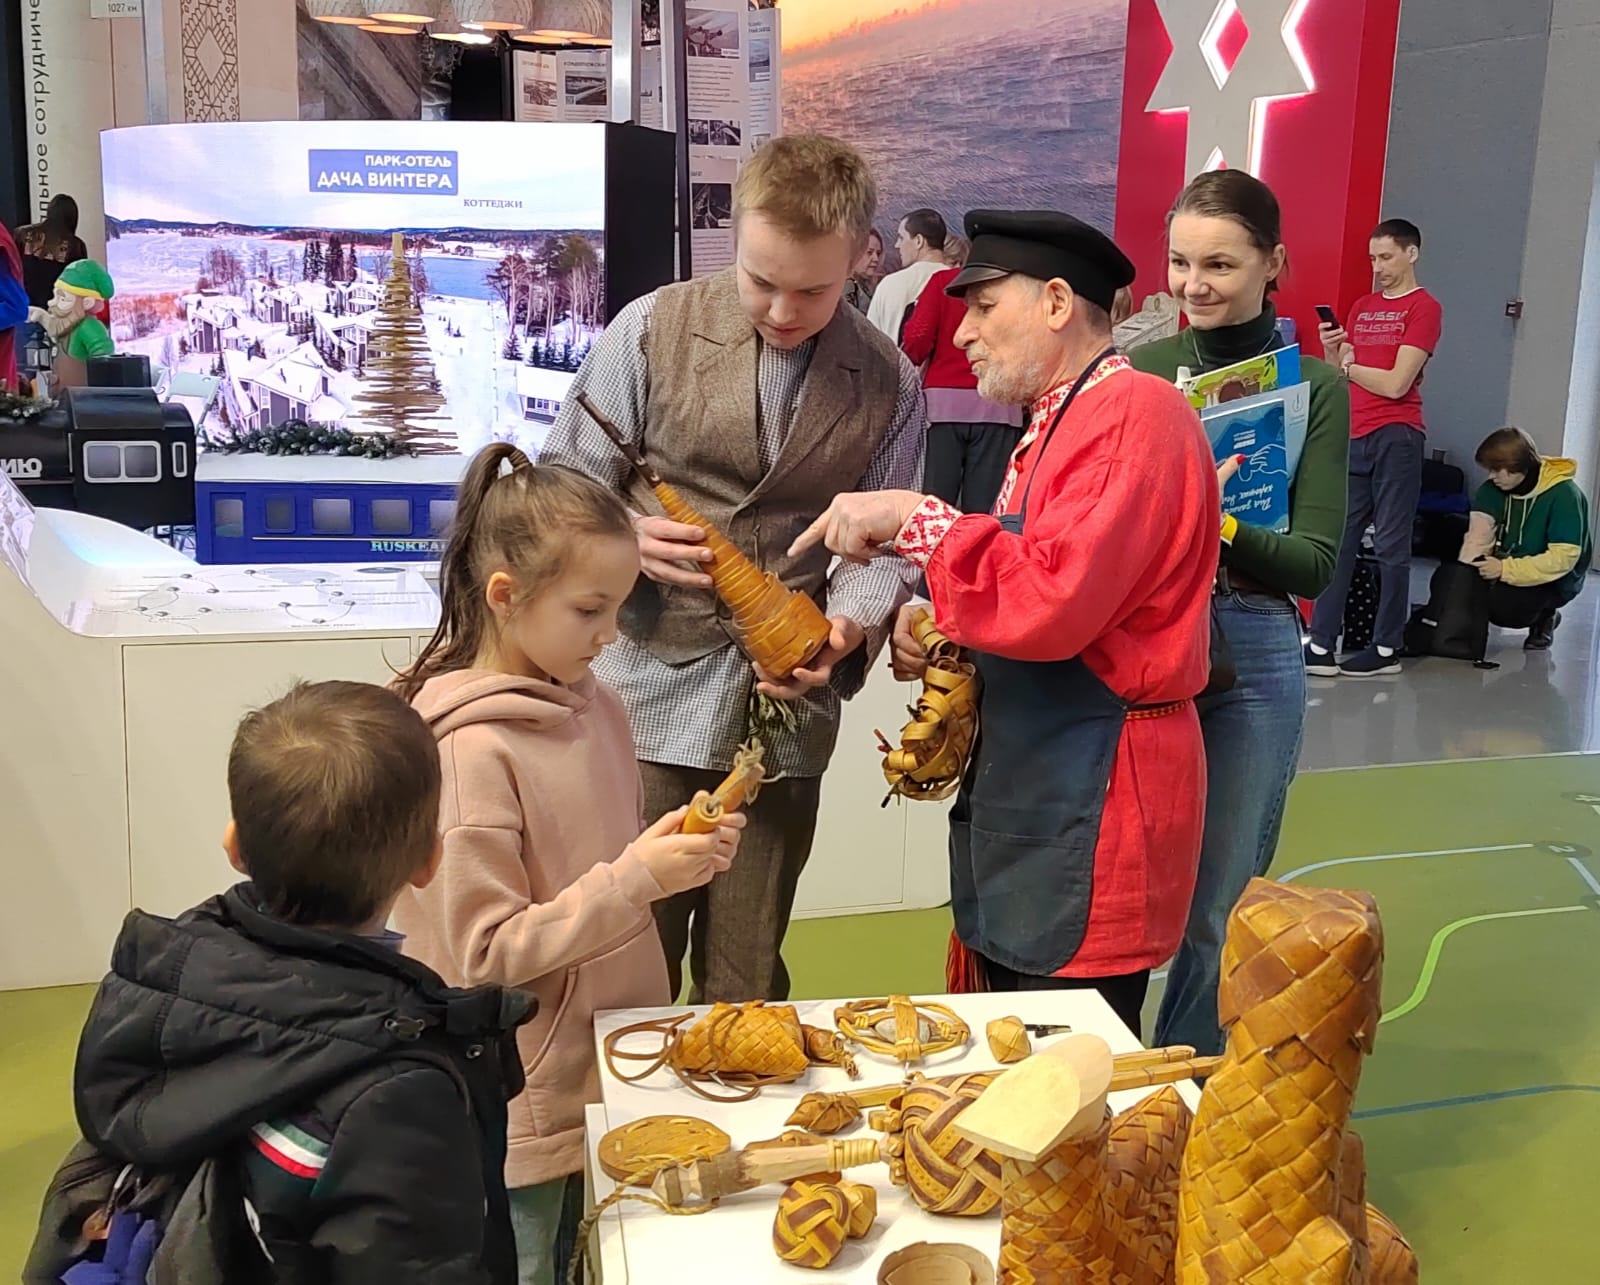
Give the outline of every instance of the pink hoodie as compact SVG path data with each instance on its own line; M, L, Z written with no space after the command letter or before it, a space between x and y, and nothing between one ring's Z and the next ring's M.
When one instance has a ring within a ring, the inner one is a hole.
M528 1088L509 1104L508 1186L528 1186L582 1171L583 1106L600 1099L591 1020L596 1010L669 1004L665 962L649 907L663 891L629 846L641 831L642 790L625 711L614 691L592 679L572 687L481 670L466 670L429 679L413 701L438 738L443 774L441 814L445 856L438 878L423 891L407 890L395 909L395 926L406 935L405 951L459 986L492 983L531 989L539 999L539 1015L518 1032Z

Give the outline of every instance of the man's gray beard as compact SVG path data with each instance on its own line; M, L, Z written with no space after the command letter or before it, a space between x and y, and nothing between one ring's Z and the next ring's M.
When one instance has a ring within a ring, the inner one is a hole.
M978 378L978 392L986 399L1001 405L1028 407L1044 391L1041 386L1045 377L1042 363L1033 363L1008 371L998 371L991 362Z

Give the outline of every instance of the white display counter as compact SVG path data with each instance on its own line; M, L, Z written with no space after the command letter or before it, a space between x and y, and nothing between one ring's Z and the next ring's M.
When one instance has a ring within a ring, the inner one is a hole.
M671 1216L639 1201L623 1200L612 1206L597 1222L595 1248L602 1285L704 1285L709 1280L739 1281L741 1285L793 1282L809 1274L779 1260L772 1249L772 1225L781 1188L770 1186L725 1198L716 1210L698 1217ZM586 1108L586 1184L593 1202L605 1199L615 1188L596 1160L599 1141L612 1129L651 1115L685 1115L707 1120L729 1134L735 1149L785 1132L785 1120L805 1093L849 1090L899 1083L905 1076L891 1060L856 1051L862 1078L852 1081L841 1068L812 1067L798 1083L767 1087L751 1102L713 1103L690 1092L665 1068L633 1085L618 1080L606 1070L601 1049L608 1033L643 1020L679 1013L681 1008L600 1013L595 1020L596 1052L601 1058L601 1103ZM1001 1226L998 1212L979 1218L935 1216L919 1208L904 1189L891 1186L885 1166L874 1165L848 1171L846 1177L877 1189L879 1214L867 1237L847 1242L839 1258L819 1278L842 1285L872 1285L887 1255L918 1241L960 1242L998 1259ZM972 1029L974 1040L964 1049L937 1055L912 1069L931 1076L997 1069L982 1034L988 1020L1013 1014L1030 1023L1070 1024L1074 1033L1100 1035L1116 1054L1137 1051L1141 1044L1094 991L1066 990L931 997L950 1006ZM832 1030L834 1010L843 999L796 1004L802 1022ZM1109 1098L1112 1111L1123 1111L1156 1090L1146 1088L1114 1093ZM1199 1087L1186 1080L1177 1089L1192 1110L1199 1106ZM623 1049L649 1049L649 1036L625 1039ZM840 1138L871 1136L865 1122ZM1063 1037L1034 1038L1036 1051Z
M415 566L203 567L132 529L72 512L32 509L7 479L0 478L0 609L6 639L0 655L0 813L5 819L0 864L8 894L0 902L0 989L97 981L122 918L133 905L174 914L225 887L234 879L219 844L227 814L225 765L235 726L244 710L273 699L295 681L340 678L383 682L408 662L437 619L437 596Z
M8 892L0 901L0 989L91 982L102 976L117 929L130 907L173 915L227 886L234 879L219 846L227 815L225 762L236 724L246 710L275 698L296 680L346 679L384 682L407 665L434 628L438 607L426 564L202 566L136 531L77 513L32 509L8 478L0 477L0 728L0 875ZM938 905L947 898L944 808L929 804L881 807L884 790L874 728L896 735L913 692L880 668L861 697L847 705L840 745L825 781L813 857L801 886L796 913L814 915Z

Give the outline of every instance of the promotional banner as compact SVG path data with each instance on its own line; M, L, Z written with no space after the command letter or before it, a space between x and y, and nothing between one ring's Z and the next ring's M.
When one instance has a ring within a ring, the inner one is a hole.
M602 48L554 51L518 52L514 53L514 77L516 85L516 120L526 122L603 122L610 119L610 50Z
M94 20L88 0L19 0L30 184L30 220L41 218L52 197L61 192L74 196L80 207L80 231L94 256L100 255L100 209L99 132L114 120L113 79L109 74L111 23Z
M1279 313L1292 319L1316 356L1317 304L1343 310L1371 287L1369 232L1380 221L1400 0L1130 0L1116 237L1139 267L1138 292L1166 289L1164 221L1176 195L1194 174L1221 166L1246 169L1270 185L1280 201L1291 265L1278 300Z
M604 319L604 130L596 125L420 122L290 122L159 126L110 131L103 136L109 270L116 283L111 325L120 352L143 353L197 403L204 446L245 452L290 420L396 439L403 451L470 453L497 437L536 448Z
M780 15L776 8L751 9L744 0L700 0L686 8L683 41L687 79L693 269L696 276L711 274L731 264L734 256L732 193L740 162L780 129L778 50Z

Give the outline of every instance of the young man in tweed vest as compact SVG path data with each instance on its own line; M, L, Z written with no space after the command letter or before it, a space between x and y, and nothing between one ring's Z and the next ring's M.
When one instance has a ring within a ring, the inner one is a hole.
M787 998L790 981L779 952L814 832L822 776L836 740L841 700L855 694L917 578L915 569L889 559L830 568L825 552L789 558L787 548L838 492L918 486L926 422L919 377L895 345L840 300L871 229L877 192L863 157L844 144L820 135L775 138L745 163L735 187L736 265L714 276L664 288L625 307L590 353L541 454L541 462L571 465L616 487L636 513L643 574L621 622L622 634L594 667L620 693L628 708L644 780L646 813L654 815L718 783L751 730L752 691L788 703L793 726L761 729L770 771L779 775L752 809L737 863L705 888L657 904L657 918L676 991L688 949L692 1002ZM756 671L734 644L701 563L711 556L699 529L670 522L612 445L576 404L583 391L640 446L660 474L757 564L819 601L834 626L828 645L812 664L783 682Z

